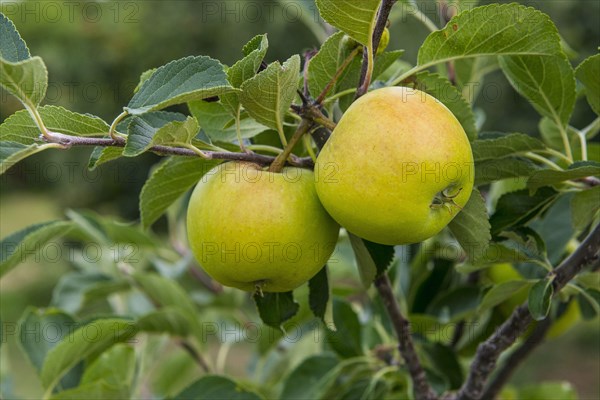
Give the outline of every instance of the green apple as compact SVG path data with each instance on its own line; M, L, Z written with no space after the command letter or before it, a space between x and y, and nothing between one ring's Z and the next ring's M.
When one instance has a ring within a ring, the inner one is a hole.
M441 102L424 92L404 87L389 87L372 91L354 102L342 117L317 159L315 170L317 193L324 207L334 219L352 233L373 242L390 245L420 242L440 232L467 203L473 188L473 157L469 141L459 121Z
M333 252L339 232L339 226L326 212L319 201L314 188L314 172L304 169L285 167L281 173L268 172L256 164L239 162L229 162L216 167L206 174L194 189L188 208L187 221L188 240L198 262L212 278L224 285L248 291L283 292L293 290L314 276L325 264Z

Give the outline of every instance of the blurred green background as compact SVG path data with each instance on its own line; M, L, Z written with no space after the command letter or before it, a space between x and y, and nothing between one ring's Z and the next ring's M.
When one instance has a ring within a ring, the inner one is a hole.
M2 11L13 21L34 55L42 56L48 68L50 82L46 104L59 105L74 111L94 114L110 122L128 101L141 73L175 59L191 55L208 55L230 65L240 57L242 46L256 34L268 32L270 45L267 61L287 59L290 55L318 47L321 38L305 24L319 23L312 0L279 2L271 0L251 1L145 1L66 2L62 1L1 1ZM160 158L152 155L107 164L92 173L86 170L90 149L75 149L68 152L48 151L27 160L0 177L0 238L33 223L62 217L66 208L90 208L104 215L118 215L130 221L138 218L138 195L150 169ZM541 380L570 379L583 398L600 398L600 328L596 321L578 327L559 339L543 345L518 373L514 380L518 384ZM0 283L0 311L3 324L15 322L28 305L45 306L49 303L52 289L60 275L69 269L69 265L28 262L8 274ZM571 51L573 65L596 52L600 37L600 3L596 0L527 1L526 3L550 14ZM532 107L512 90L500 73L493 73L486 82L484 93L475 104L485 112L484 130L515 131L536 134L538 118ZM406 49L405 60L414 63L419 45L427 34L426 29L410 15L403 15L392 24L390 49ZM22 107L3 90L0 94L0 122ZM592 120L592 112L584 101L579 101L571 124L582 128ZM438 20L434 1L417 1L429 18ZM25 379L16 383L16 393L29 393ZM33 373L25 363L16 362L11 366L27 374ZM14 360L20 358L15 348L4 346ZM165 230L162 220L157 229Z

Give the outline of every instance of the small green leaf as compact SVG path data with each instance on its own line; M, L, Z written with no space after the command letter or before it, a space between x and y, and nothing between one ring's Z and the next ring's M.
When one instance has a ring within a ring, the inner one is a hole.
M76 329L77 324L73 318L69 315L54 309L42 310L40 309L28 308L19 321L19 343L25 354L38 373L41 372L45 359L49 351L59 343L63 338L68 337ZM62 379L59 386L62 390L77 386L82 375L82 365L77 365L66 374Z
M505 135L489 138L480 139L476 140L471 143L474 160L478 162L517 155L530 151L541 150L545 148L544 144L537 139L525 134L517 133L511 133Z
M530 195L528 190L521 190L504 194L498 201L495 213L491 216L490 221L493 233L497 233L510 227L516 225L524 225L543 211L555 200L558 194L555 190L544 186L533 195Z
M309 280L309 305L311 310L316 317L322 320L325 325L330 329L335 330L332 314L332 299L331 288L328 277L328 268L326 264L314 277Z
M282 65L278 62L271 63L266 69L246 81L242 85L242 93L240 99L242 104L250 116L260 123L264 125L282 132L283 130L283 122L285 115L296 96L296 92L298 85L298 80L300 69L300 58L297 54L290 58Z
M472 286L460 286L437 295L427 308L427 314L435 316L440 323L456 322L465 318L475 313L480 301L480 291L478 287Z
M527 183L531 193L535 193L539 188L547 186L555 186L565 181L583 178L591 176L600 176L600 163L589 161L572 163L567 170L561 171L549 169L545 169L534 172L530 177Z
M49 148L55 148L58 146L52 143L37 145L38 144L25 145L17 142L1 141L0 144L0 175L4 174L10 168L20 161L32 155Z
M590 189L575 193L571 201L571 212L573 225L576 230L583 231L594 219L600 211L600 186L597 186Z
M12 234L4 238L0 243L0 278L14 267L25 260L32 255L32 250L36 253L43 250L43 246L51 240L67 234L73 228L73 223L69 221L53 221L34 225Z
M134 117L130 123L128 131L129 133L127 143L122 155L130 157L138 155L154 146L161 146L184 147L192 143L192 141L198 134L200 128L197 121L194 117L186 117L176 113L153 112L139 117ZM164 114L157 117L156 113Z
M366 46L370 43L376 21L377 13L380 7L381 0L342 1L334 0L316 0L316 4L323 19L333 26L344 32L360 43Z
M120 147L95 147L90 156L88 164L88 169L91 171L95 170L97 167L107 162L115 160L119 158L123 155L124 148Z
M72 272L62 276L57 285L54 287L51 304L54 306L70 313L77 313L86 302L90 300L89 293L94 291L96 294L100 291L105 299L108 294L123 290L127 290L130 286L127 282L115 279L108 275L95 272Z
M86 368L81 381L81 386L92 383L102 381L115 387L122 387L127 388L131 387L135 373L136 363L136 358L135 351L131 346L124 344L117 344L101 354L93 363Z
M2 13L0 13L0 58L1 58L10 62L18 62L30 58L30 53L28 47L19 34L12 21L11 21Z
M191 157L173 157L167 159L154 171L143 187L140 196L140 209L142 224L143 228L148 228L165 212L168 207L202 178L206 173L219 164L219 161L207 160Z
M485 202L478 189L474 189L467 203L464 207L452 220L448 226L450 230L467 254L470 260L476 260L486 253L491 239L489 217L486 209Z
M407 86L423 91L433 96L447 107L458 120L461 124L471 142L477 138L477 129L475 125L475 118L469 103L463 97L456 87L447 79L438 74L435 74L424 71L416 75L414 82Z
M238 400L262 400L257 394L242 387L239 384L227 377L213 375L209 375L201 378L193 383L180 393L174 397L174 400L213 400L217 399Z
M600 315L600 289L587 288L579 293L577 296L577 300L582 317L586 320L590 320L596 318Z
M370 242L349 233L349 237L356 259L360 277L364 287L368 289L376 277L384 273L392 262L394 257L394 247Z
M229 124L233 122L231 115L221 103L213 102L198 101L188 103L191 114L199 121L203 131L212 141L229 142L237 139L237 136L235 124ZM251 138L269 129L252 118L242 118L240 122L240 126L241 138L246 139Z
M478 313L481 314L511 298L518 297L527 290L529 290L533 285L532 281L522 280L517 281L515 280L501 283L492 287L485 295L481 301L478 308Z
M106 122L99 118L88 114L80 114L69 111L61 107L47 105L39 108L38 111L47 128L51 131L65 134L73 136L104 136L108 135L109 126ZM5 141L11 141L27 145L36 143L40 143L40 131L27 110L21 110L8 117L0 126L0 140Z
M553 280L553 277L547 277L535 283L530 289L528 299L528 306L530 313L534 320L539 321L545 319L549 312L554 289L552 284Z
M322 355L314 355L303 360L288 376L285 380L281 394L278 398L282 399L291 400L319 399L323 398L328 389L334 384L336 376L331 376L331 373L339 363L339 359L332 354L324 354Z
M552 119L545 117L539 121L538 128L542 139L547 146L560 151L564 151L564 146L561 134L561 127ZM572 127L568 126L566 128L567 136L571 137L571 146L575 152L579 144L576 131Z
M284 322L296 315L299 309L299 305L295 301L293 297L293 292L278 293L255 293L253 297L257 306L260 317L265 324L276 329L281 329Z
M141 331L147 332L166 333L182 337L186 337L190 332L190 325L186 316L176 307L172 306L167 306L138 318L137 325Z
M596 114L600 115L600 81L597 76L600 76L600 54L595 55L587 58L578 66L575 73L578 80L582 83L585 88L586 97L589 104L592 109Z
M139 82L137 86L135 87L133 92L134 94L138 92L141 87L154 73L157 69L158 68L153 68L143 72L140 76Z
M136 328L134 323L126 320L113 318L96 320L77 329L69 336L68 340L64 340L48 352L41 373L41 379L43 387L49 392L55 387L58 382L70 369L88 356L97 355L109 348L114 344L127 341L136 334Z
M503 157L505 158L492 159L484 160L486 161L475 162L475 185L479 186L493 182L509 178L514 178L529 177L538 169L535 164L527 159L516 157Z
M458 389L462 383L464 378L461 366L458 360L458 355L453 349L446 345L439 343L426 343L424 349L436 370L444 376L448 381L449 385L449 389Z
M343 358L350 358L363 355L362 342L362 328L357 315L352 308L349 302L337 297L333 299L333 314L336 331L325 330L327 342L334 351Z
M88 400L111 399L122 399L129 398L130 394L130 391L128 387L120 386L114 386L102 380L78 386L78 387L60 392L49 398L52 400Z
M132 98L125 110L131 114L137 115L167 107L173 105L220 95L227 93L233 90L229 84L222 64L215 60L205 56L192 56L176 60L158 68L142 85L139 90Z
M492 55L522 55L555 56L562 54L560 40L556 28L548 16L533 8L515 4L492 4L487 6L477 7L463 12L451 19L444 29L431 33L425 40L418 53L418 65L427 66L463 58Z
M45 65L42 59L38 56L15 62L10 62L0 58L0 85L13 95L19 99L27 108L32 109L38 106L45 96L48 84L48 73Z

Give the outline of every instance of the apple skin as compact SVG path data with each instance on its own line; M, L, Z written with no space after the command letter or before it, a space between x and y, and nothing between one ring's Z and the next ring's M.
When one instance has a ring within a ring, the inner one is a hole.
M199 263L212 278L224 285L248 291L255 291L258 285L263 292L286 292L294 289L310 279L324 266L334 250L340 227L326 212L319 201L314 188L314 172L305 169L285 168L280 174L262 170L258 165L240 162L229 162L216 167L206 174L194 189L188 208L187 221L188 237L192 251Z
M355 235L380 244L394 245L420 242L437 234L453 219L469 199L473 186L473 158L470 143L459 121L441 102L424 92L404 87L389 87L372 91L354 102L343 116L319 155L315 167L317 193L324 207L337 222ZM431 208L433 200L445 190L454 197L454 204Z

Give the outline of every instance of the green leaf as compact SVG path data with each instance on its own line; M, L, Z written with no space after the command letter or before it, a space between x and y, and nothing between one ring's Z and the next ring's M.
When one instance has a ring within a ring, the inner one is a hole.
M477 189L474 189L467 203L464 207L452 220L448 226L450 230L467 254L470 260L476 260L486 253L491 239L490 229L491 228L484 200L480 193Z
M110 126L100 118L87 114L80 114L69 111L61 107L47 105L39 108L38 111L47 128L51 131L65 134L73 136L106 136ZM11 141L27 145L35 143L39 143L40 131L27 110L21 110L8 117L0 126L0 140L5 141Z
M206 173L219 164L219 161L207 160L191 157L173 157L165 160L152 174L143 187L140 196L140 209L142 225L145 229L150 226L165 212L168 207L202 178Z
M454 64L456 79L456 85L461 91L464 98L472 104L474 103L482 89L485 75L491 73L499 68L498 62L498 58L494 56L481 56L476 58L465 58L456 60Z
M509 81L516 91L529 100L535 109L543 116L550 118L563 126L567 125L575 104L576 96L574 72L566 56L562 54L556 57L525 56L501 57L500 62L501 67Z
M576 276L576 280L578 284L587 289L591 289L600 292L600 271L587 271L589 272L584 272Z
M245 81L255 76L267 52L268 46L267 34L257 35L246 44L243 49L245 57L227 69L227 76L230 83L234 88L240 88ZM233 92L221 96L221 103L226 106L234 117L237 117L238 111L241 105L238 92Z
M339 363L338 358L331 354L325 354L321 355L315 355L305 359L289 374L284 383L282 392L278 398L290 400L320 399L334 382L335 377L331 377L331 373ZM323 381L329 377L326 382Z
M97 167L107 162L112 161L119 158L123 155L124 148L120 147L95 147L90 156L88 164L88 169L91 171L95 170Z
M595 55L587 58L578 66L575 72L576 78L582 83L585 88L586 97L589 104L592 109L596 114L600 115L600 81L597 76L600 76L600 54Z
M357 315L352 308L349 302L337 297L333 299L333 314L336 331L325 330L327 343L335 352L343 358L350 358L363 355L362 342L362 328Z
M493 233L497 233L510 227L516 225L524 225L540 213L556 199L558 193L554 190L550 188L544 187L537 191L534 195L530 195L528 190L521 190L504 194L498 201L495 213L491 216L490 221Z
M188 336L190 332L190 325L188 321L189 316L184 315L177 307L172 306L168 306L155 311L140 317L137 323L138 328L145 332L167 333L182 337Z
M475 123L475 118L472 110L469 104L462 96L458 89L447 79L438 74L431 73L424 71L416 75L414 82L407 86L423 91L433 96L448 108L461 124L471 142L477 138L477 129Z
M0 58L0 85L17 98L29 109L33 109L38 106L45 96L48 84L48 73L45 65L42 59L38 56L15 62L10 62Z
M19 343L25 354L38 373L41 372L45 359L49 351L59 343L63 338L68 337L76 328L76 322L72 317L58 310L51 309L45 310L40 309L28 308L18 322L19 330ZM63 378L60 383L60 388L64 389L77 386L80 380L82 373L82 365L79 365L69 371Z
M117 344L101 354L93 363L86 368L80 383L81 386L102 381L115 387L130 388L134 379L136 364L136 359L135 350L131 346L124 344ZM128 392L127 397L130 397Z
M72 333L67 340L63 340L51 350L48 353L41 372L41 379L43 387L49 392L54 388L59 380L74 366L89 356L98 355L116 343L124 342L133 337L136 333L135 325L133 322L114 318L96 320L79 328Z
M315 98L319 96L321 92L325 89L345 60L350 54L352 50L351 46L346 45L345 35L344 32L337 32L328 38L322 45L319 51L310 61L308 68L308 86L310 94ZM362 52L358 52L356 56L360 58ZM333 94L332 90L329 94Z
M220 95L232 91L222 65L218 61L206 56L192 56L176 60L158 68L142 85L139 90L132 98L125 110L131 114L135 115L165 108L169 106Z
M34 253L41 251L46 243L52 240L68 233L73 227L73 223L69 221L53 221L30 226L6 237L0 243L0 277L1 277L21 262L23 262Z
M96 296L100 295L104 298L111 293L123 290L127 290L130 287L127 281L115 279L111 276L96 272L72 272L62 276L57 285L54 287L51 304L54 306L70 313L77 313L85 303L92 299L92 295Z
M511 298L516 297L528 290L533 286L532 282L525 280L514 280L501 283L494 286L486 293L478 307L478 313L481 314Z
M528 299L528 306L530 313L534 320L539 321L545 319L549 312L554 289L552 283L554 277L549 278L547 277L535 283L530 289Z
M574 195L571 201L571 211L573 227L577 230L582 231L593 221L600 211L600 186L597 186L590 189L578 192Z
M199 130L198 122L192 117L187 117L183 114L161 111L145 113L144 115L133 117L129 125L127 143L123 152L123 156L134 157L146 151L155 145L173 145L188 144L198 134Z
M332 306L331 286L329 284L328 269L326 264L314 277L309 280L309 305L311 310L316 317L322 320L329 329L335 330L332 314L333 313Z
M393 260L394 256L394 247L370 242L349 233L349 238L355 255L360 277L364 287L368 289L376 277L383 274L387 269Z
M10 168L20 161L32 155L49 148L56 148L58 145L50 143L41 145L34 144L26 145L16 142L2 141L0 143L0 175L4 174Z
M424 349L431 360L436 370L444 376L448 381L449 385L449 389L458 389L464 380L462 369L458 360L458 356L454 350L448 346L438 343L426 343Z
M479 162L475 162L475 185L479 186L504 179L511 178L529 177L538 169L535 164L527 159L516 157L503 157L505 158L491 159Z
M418 53L418 64L424 67L463 58L494 55L522 55L553 56L562 55L560 40L556 28L550 18L538 10L513 3L504 5L494 4L475 8L463 12L451 19L444 29L431 33L425 40Z
M18 62L30 58L30 53L25 42L22 39L12 21L11 21L2 13L0 13L0 58L1 58L10 62Z
M255 302L260 316L263 322L267 325L280 330L284 322L296 315L299 309L299 305L295 301L293 297L293 292L278 293L256 293L252 296Z
M221 103L215 102L198 101L188 103L191 114L198 120L204 133L213 141L230 142L237 139L235 124L229 124L232 120L231 115ZM251 138L269 129L252 118L242 118L240 122L240 132L243 139Z
M267 68L243 83L241 87L242 91L240 99L242 104L250 116L262 124L269 127L277 130L283 133L283 122L285 115L296 96L296 92L298 84L298 78L300 70L300 56L294 55L281 65L279 62L271 63Z
M157 69L158 68L153 68L143 72L140 76L139 82L137 86L134 88L133 92L134 94L138 92L141 87L154 73Z
M590 320L596 318L600 313L600 289L593 289L589 288L581 291L577 296L577 300L581 314L584 320Z
M564 151L564 146L561 134L561 129L557 123L550 118L544 117L539 121L538 128L542 139L547 146L560 151ZM568 126L566 129L568 137L571 137L571 147L575 148L574 151L578 151L575 146L579 147L579 143L576 131L572 127Z
M471 144L475 162L478 162L517 155L530 151L541 150L545 148L544 144L537 139L525 134L517 133L511 133L501 136L475 140Z
M336 0L316 0L316 4L323 19L333 26L344 32L360 43L366 46L370 43L376 21L377 13L380 7L381 0L342 1Z
M565 181L583 178L591 176L600 176L600 163L589 161L572 163L567 170L559 171L560 170L545 169L534 172L530 177L527 183L531 193L535 193L540 187L551 186L555 187Z
M239 384L227 377L213 375L209 375L201 378L189 386L183 391L174 397L174 400L213 400L217 399L238 400L262 400L257 394L242 387Z
M533 399L556 400L578 400L579 398L576 390L570 382L563 381L565 382L546 382L538 383L526 386L520 389L518 395L517 399Z

